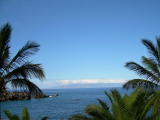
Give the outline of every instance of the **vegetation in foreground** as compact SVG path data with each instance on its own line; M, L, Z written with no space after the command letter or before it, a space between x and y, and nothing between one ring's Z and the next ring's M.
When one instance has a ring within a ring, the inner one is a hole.
M27 107L24 107L22 110L22 114L21 119L20 118L19 116L15 114L13 115L9 112L11 111L5 110L4 111L5 115L7 116L9 120L25 120L30 120L30 115L28 111ZM46 117L44 117L40 120L45 120L49 117L47 115Z
M120 94L117 90L113 90L109 91L112 93L105 92L106 95L110 101L110 104L108 104L103 101L99 99L97 99L99 103L99 105L95 104L91 104L87 106L84 110L84 112L88 115L80 114L75 114L68 118L68 120L160 120L160 115L159 106L154 106L155 99L160 96L157 96L156 91L151 90L149 91L145 90L141 88L137 88L129 95L126 94L122 97ZM160 93L160 91L157 92Z
M141 65L131 61L126 63L125 67L135 72L142 77L144 77L144 79L136 79L130 80L123 85L123 87L127 89L132 88L141 87L141 90L140 88L135 89L130 96L126 95L122 97L118 91L116 90L111 90L111 94L110 94L106 92L105 93L109 99L111 104L111 106L110 106L104 102L98 99L99 105L92 104L87 106L84 111L87 115L77 114L71 116L68 120L133 120L160 120L160 102L159 104L160 98L160 91L155 89L160 87L159 83L160 81L160 71L159 73L160 65L160 38L156 36L156 45L151 41L146 39L142 39L142 42L146 47L150 56L149 58L142 56L142 62L145 67L141 66ZM154 89L154 91L151 90Z

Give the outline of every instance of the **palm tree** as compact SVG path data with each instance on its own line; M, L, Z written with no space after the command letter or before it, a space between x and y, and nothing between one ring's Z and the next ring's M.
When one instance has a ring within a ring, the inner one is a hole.
M80 114L76 114L69 117L68 120L159 120L160 118L160 112L157 108L156 110L156 106L153 106L153 100L154 102L156 98L155 95L155 91L147 91L141 88L137 88L129 95L126 94L122 97L118 91L116 90L111 90L111 93L109 93L105 92L105 93L109 99L110 103L111 104L108 104L99 99L98 100L98 101L100 105L95 104L91 104L87 106L84 110L84 112L88 115ZM153 112L150 111L153 110Z
M144 56L142 56L142 62L144 66L144 67L137 63L130 61L132 62L127 62L125 65L128 69L133 71L139 75L139 76L145 78L143 79L134 79L130 80L123 85L123 87L127 89L131 88L135 88L135 87L139 86L146 89L153 88L155 88L160 87L160 37L156 37L156 44L155 44L151 41L146 39L142 39L142 42L146 47L150 56L148 58Z
M39 87L29 80L34 77L39 79L42 80L46 77L45 76L43 68L42 69L41 64L35 64L31 61L28 61L28 58L32 55L34 55L37 51L38 53L39 47L40 45L35 42L28 41L17 53L12 59L10 55L11 53L10 48L10 41L11 33L12 29L10 24L8 23L1 28L0 33L0 98L2 98L3 92L7 87L7 85L11 85L11 87L16 88L21 88L26 89L30 91L30 94L34 94L43 95L43 93Z

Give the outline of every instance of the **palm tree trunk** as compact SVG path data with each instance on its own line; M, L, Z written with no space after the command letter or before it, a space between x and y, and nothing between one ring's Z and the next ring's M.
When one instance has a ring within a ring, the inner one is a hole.
M0 100L2 100L2 89L0 87ZM1 120L1 102L3 101L0 101L0 120Z
M27 99L31 99L31 91L29 91L29 98Z
M1 101L0 103L0 120L1 118Z

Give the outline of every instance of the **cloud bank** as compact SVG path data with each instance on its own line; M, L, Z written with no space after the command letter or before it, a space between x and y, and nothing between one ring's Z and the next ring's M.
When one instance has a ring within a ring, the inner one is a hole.
M105 87L120 87L128 80L120 79L81 79L69 80L65 79L67 80L61 80L49 79L43 82L38 82L37 85L41 88L46 88L47 90L47 88L51 89L50 88L52 89L67 88L65 89L70 88L90 88Z
M77 80L59 80L55 82L58 84L66 85L73 84L91 84L106 83L124 83L127 81L123 79L79 79Z

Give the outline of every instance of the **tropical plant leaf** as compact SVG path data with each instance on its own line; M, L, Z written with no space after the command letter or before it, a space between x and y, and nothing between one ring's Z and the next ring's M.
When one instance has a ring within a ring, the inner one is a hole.
M27 107L24 107L22 110L22 120L30 120L30 117Z
M112 104L113 100L111 94L110 94L105 91L104 92L105 94L109 99Z
M153 115L147 117L143 120L160 120L160 111L157 112Z
M13 117L11 113L9 112L11 111L5 110L3 111L7 117L11 120L12 120L12 116Z
M123 101L122 97L119 92L115 89L116 90L111 90L111 95L114 100L114 102L112 104L112 110L113 116L115 120L124 120L125 116L126 118L126 111L127 113L126 109L125 105L126 107L124 100Z
M5 72L3 71L5 66L7 66L8 63L10 58L10 54L9 50L10 46L9 45L11 33L12 29L10 24L8 23L3 27L1 28L0 33L0 70L1 68L0 75L1 75Z
M42 120L46 120L50 117L48 116L46 116L41 119Z
M151 41L147 39L142 39L142 43L144 44L147 49L150 56L149 57L149 58L142 56L142 62L144 66L144 67L139 64L136 63L131 61L132 62L127 62L125 65L126 68L133 71L139 75L139 76L145 78L143 79L136 79L130 80L126 83L123 86L123 87L128 89L129 88L135 88L136 86L140 86L146 89L154 88L159 87L160 87L160 55L160 37L156 37L156 44L155 44Z
M92 118L91 118L85 115L80 114L76 114L71 116L66 120L97 120Z
M160 87L159 85L153 82L142 79L132 79L134 80L130 80L126 82L123 86L123 87L127 89L132 88L141 87L145 89L150 89Z
M153 59L144 57L143 55L142 58L142 63L146 66L146 70L147 69L153 73L154 75L159 76L160 76L159 70L158 67L158 63L155 63L157 62ZM159 80L159 79L155 81L160 82Z
M35 54L38 50L39 52L39 47L40 45L35 42L28 41L18 52L12 60L11 59L10 65L15 66L20 65L26 62L26 61L30 56L31 55Z
M39 96L37 95L43 96L44 95L42 91L37 85L30 81L26 79L13 79L10 81L7 82L11 82L11 86L14 88L20 88L27 89L34 95Z
M20 120L20 117L17 115L13 115L13 120Z
M142 42L146 47L148 51L148 52L153 59L156 59L156 61L159 61L159 56L157 48L152 42L153 41L151 41L147 39L142 39ZM157 39L157 41L158 41L158 40Z
M159 78L149 71L140 65L134 62L127 62L125 66L126 67L130 70L131 70L135 72L140 76L145 77L143 78L147 79L151 81L155 81L159 80Z
M103 100L97 99L103 109L107 111L109 110L109 105L102 101Z
M23 66L17 67L15 68L4 76L3 79L13 79L18 77L19 78L24 78L29 79L33 77L37 78L41 80L43 80L45 77L43 69L40 64L32 64L31 62L27 62L22 65Z

